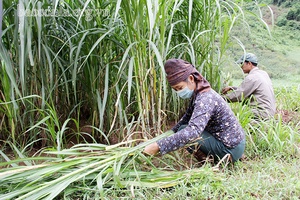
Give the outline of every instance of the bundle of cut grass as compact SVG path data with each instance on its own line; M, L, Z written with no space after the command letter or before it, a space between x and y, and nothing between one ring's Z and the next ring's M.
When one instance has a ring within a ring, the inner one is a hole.
M145 146L171 133L167 132L158 137L133 147L122 147L125 143L120 143L116 145L92 144L79 144L69 149L65 149L61 151L56 151L46 152L49 154L56 154L58 157L36 157L11 160L0 164L2 168L0 171L1 191L0 199L53 199L63 194L80 192L88 190L93 191L104 198L108 189L121 190L125 188L155 188L163 188L172 187L186 181L198 180L214 172L208 168L198 168L181 171L161 169L152 164L151 157L145 156L142 152ZM32 164L36 162L40 164ZM19 165L23 162L23 166Z

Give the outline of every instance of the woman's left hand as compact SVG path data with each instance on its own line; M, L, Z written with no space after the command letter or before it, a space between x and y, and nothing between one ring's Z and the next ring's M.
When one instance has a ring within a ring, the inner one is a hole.
M150 155L154 155L158 153L159 151L159 147L157 143L155 143L157 142L153 143L145 147L144 152L146 154Z

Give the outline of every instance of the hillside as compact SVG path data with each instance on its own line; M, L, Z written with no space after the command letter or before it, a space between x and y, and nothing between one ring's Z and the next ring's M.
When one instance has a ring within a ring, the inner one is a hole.
M299 29L292 24L298 24L299 22L292 20L284 25L280 24L281 20L286 20L287 15L292 8L293 7L288 7L271 4L266 4L269 5L261 8L263 19L266 22L267 26L261 22L260 22L254 17L248 17L248 25L243 24L237 27L233 32L235 37L241 41L246 51L256 53L259 59L259 67L267 71L272 79L275 86L279 86L298 85L300 78L300 38ZM242 80L243 74L241 70L231 60L224 68L224 72L231 74L234 79L234 82L238 82ZM240 46L234 40L232 46L229 48L230 56L237 59L243 52ZM259 11L249 10L252 12L256 13ZM293 5L297 6L298 4Z

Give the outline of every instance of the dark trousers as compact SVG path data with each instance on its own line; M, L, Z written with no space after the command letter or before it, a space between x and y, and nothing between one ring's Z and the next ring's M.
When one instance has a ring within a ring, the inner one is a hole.
M213 156L215 161L217 161L223 158L226 154L230 154L233 162L239 160L242 156L244 152L245 148L245 140L242 140L239 145L233 148L229 148L225 146L222 142L218 140L212 135L208 132L204 130L201 134L201 139L197 140L195 145L194 145L187 147L187 150L191 153L195 153L200 150L202 152L208 156L208 155L212 155ZM179 130L186 127L186 125L179 127Z

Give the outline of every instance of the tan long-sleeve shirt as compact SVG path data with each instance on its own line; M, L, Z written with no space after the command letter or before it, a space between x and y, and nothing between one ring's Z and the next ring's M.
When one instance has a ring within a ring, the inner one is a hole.
M225 95L226 100L232 102L237 102L242 101L246 99L250 99L250 105L255 116L261 118L267 118L274 115L276 110L276 102L272 84L271 80L269 76L265 71L261 70L257 67L254 67L249 73L239 87L235 88L232 92Z

